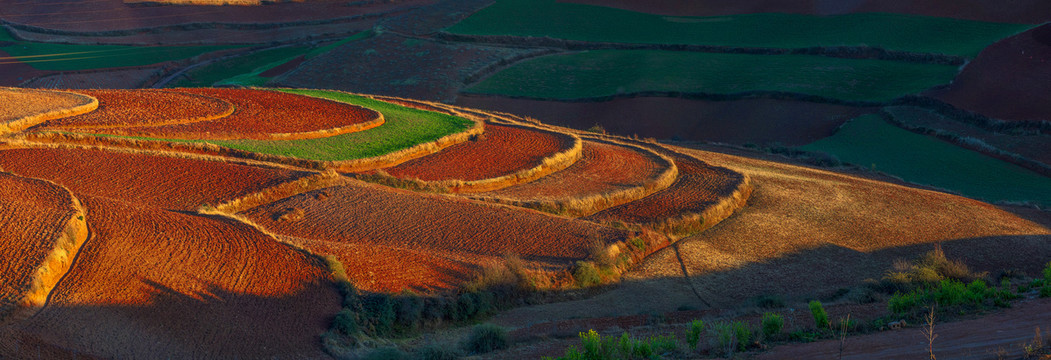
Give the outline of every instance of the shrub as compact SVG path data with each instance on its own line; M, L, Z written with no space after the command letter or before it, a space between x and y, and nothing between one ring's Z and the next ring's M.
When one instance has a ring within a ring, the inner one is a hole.
M415 355L415 359L420 360L455 360L460 358L461 356L460 352L456 349L446 345L434 343L435 344L429 344L419 349Z
M578 261L573 272L573 277L579 287L587 287L597 285L601 283L601 276L594 263L585 261Z
M658 358L665 353L676 350L678 346L674 337L668 336L656 336L643 340L634 339L624 332L620 337L605 337L592 330L578 334L582 342L583 352L575 347L570 347L564 356L556 359L561 360L589 360L622 359L653 359ZM552 359L546 357L543 359Z
M1042 287L1041 286L1039 293L1039 297L1044 298L1051 297L1051 285L1046 285Z
M376 349L370 352L363 357L364 360L404 360L409 358L405 353L398 349L393 347L385 347Z
M888 305L891 311L892 312L899 315L904 315L910 313L920 305L921 301L919 298L921 296L913 291L908 293L895 293L889 301Z
M830 323L828 315L821 302L816 300L809 301L809 307L813 316L815 322L815 326L819 329L828 328Z
M495 350L504 349L509 346L509 338L506 330L501 327L491 324L483 324L474 327L472 331L464 345L464 349L469 352L476 354L488 353Z
M732 322L719 321L711 324L709 331L712 336L712 346L717 350L724 351L724 355L731 358L734 351L742 351L746 349L751 336L751 332L743 322Z
M348 309L343 309L334 317L332 328L339 333L348 336L357 334L360 330L356 314L352 311Z
M394 302L390 296L385 294L375 294L364 298L362 302L363 311L359 315L359 319L366 332L372 335L383 336L388 336L393 334L396 317Z
M777 336L782 332L784 325L784 320L781 315L769 312L763 314L761 322L761 328L763 335L767 338L771 338Z
M687 331L687 339L689 344L692 349L697 349L700 339L704 330L704 322L701 320L693 320L690 325L690 327Z
M781 308L785 307L784 300L780 296L776 295L759 295L755 300L758 307L766 309L770 309Z
M1042 272L1044 278L1044 282L1051 283L1051 262L1048 262Z

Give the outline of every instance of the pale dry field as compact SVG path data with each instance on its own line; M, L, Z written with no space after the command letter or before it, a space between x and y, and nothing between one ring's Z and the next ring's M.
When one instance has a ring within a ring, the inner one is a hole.
M97 100L89 96L65 92L11 88L0 88L0 115L0 134L10 132L16 132L48 120L90 112L98 106Z

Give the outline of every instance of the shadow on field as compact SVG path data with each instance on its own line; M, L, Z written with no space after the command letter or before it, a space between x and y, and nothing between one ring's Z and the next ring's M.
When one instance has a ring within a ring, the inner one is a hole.
M80 306L48 306L33 317L0 329L0 358L47 359L122 358L128 359L177 358L323 358L320 336L329 326L330 319L339 309L317 303L318 287L331 287L331 284L309 284L299 291L273 296L229 292L211 284L200 284L200 290L190 293L181 292L148 279L142 279L142 284L150 288L148 297L135 304L92 304ZM275 289L254 289L261 293L275 293Z

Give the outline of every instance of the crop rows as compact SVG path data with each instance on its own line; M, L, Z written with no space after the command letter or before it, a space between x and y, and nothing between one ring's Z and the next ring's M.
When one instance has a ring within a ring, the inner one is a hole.
M97 110L84 114L52 120L43 125L44 129L90 129L144 126L159 126L191 123L218 119L232 114L236 108L230 102L212 97L186 93L152 90L79 90L75 92L95 97L99 103Z

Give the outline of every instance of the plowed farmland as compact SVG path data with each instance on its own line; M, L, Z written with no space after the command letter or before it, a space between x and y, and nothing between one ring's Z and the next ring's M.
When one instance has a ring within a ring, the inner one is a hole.
M307 175L307 173L254 167L220 162L113 152L100 150L78 149L14 149L0 151L0 167L18 175L49 180L64 186L78 194L90 194L175 210L193 210L204 204L212 205L258 191L273 185Z
M339 310L341 299L322 260L280 243L249 226L231 220L188 215L86 195L83 199L92 235L82 249L74 266L53 293L48 305L36 316L15 326L6 337L18 343L20 338L29 344L39 342L80 354L103 358L153 358L160 354L174 358L228 358L321 357L319 334L326 330L330 317ZM33 346L17 346L5 349L20 358L35 355Z
M392 175L403 178L415 178L426 181L451 180L479 180L509 175L521 170L533 168L541 164L543 159L565 150L572 146L573 140L570 136L543 130L514 126L487 124L484 133L478 140L466 142L447 148L440 152L406 162L385 170Z
M679 169L679 177L672 185L665 189L639 200L608 209L587 217L588 220L599 221L621 221L637 223L647 223L657 220L670 218L684 213L699 213L714 205L737 189L743 180L742 175L727 168L711 165L696 158L676 153L669 153Z
M287 237L282 238L287 241L307 249L313 253L335 256L342 263L347 274L357 289L372 292L399 293L407 289L419 292L426 292L454 289L475 276L481 262L489 259L477 256L458 256L454 253L441 253L370 244L365 244Z
M608 244L626 239L631 233L590 223L546 215L532 211L488 204L445 196L420 194L372 185L354 183L350 185L312 191L249 210L243 213L259 225L277 234L343 243L372 244L424 252L453 252L465 257L517 255L528 261L538 262L550 266L563 267L578 259L586 257L589 244L596 242ZM305 216L299 221L283 221L278 218L288 209L302 209ZM387 261L401 263L402 258L392 258Z
M976 58L965 67L946 90L934 91L932 95L961 108L978 112L987 116L1005 120L1040 120L1051 121L1051 101L1048 101L1047 94L1051 93L1051 24L1047 24L1000 41L983 50Z
M0 88L0 112L0 133L11 131L18 131L48 120L84 113L95 109L98 104L96 100L87 96L72 93L41 90L35 90L12 88Z
M647 153L641 149L617 144L590 140L585 140L583 146L583 158L567 168L534 181L491 192L481 193L477 195L512 199L533 200L563 200L608 194L616 191L642 187L656 179L670 164L663 166L664 160L651 153ZM646 194L639 193L640 197Z
M146 90L78 90L77 92L95 97L99 102L98 108L90 113L53 120L44 124L44 128L105 128L139 126L158 126L212 120L229 115L234 112L234 105L226 101L211 97L177 92Z
M248 89L216 89L198 88L188 89L164 90L208 96L224 100L233 104L236 110L230 115L213 120L163 126L131 127L109 130L119 134L166 138L191 139L257 139L286 138L312 138L357 131L380 125L378 112L361 107L339 102L272 91Z
M46 261L56 247L72 216L78 212L71 193L52 183L40 180L20 177L5 173L0 173L0 237L4 238L0 251L0 274L4 274L0 281L0 324L8 317L18 304L31 290L38 275L38 270Z

